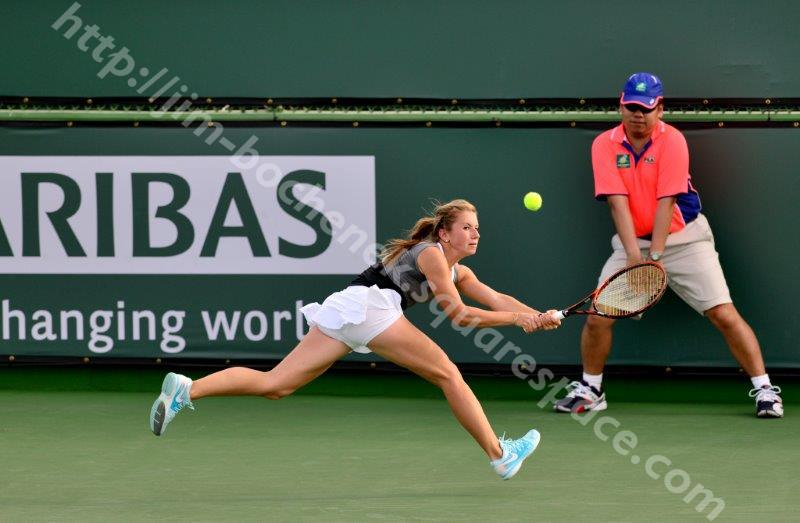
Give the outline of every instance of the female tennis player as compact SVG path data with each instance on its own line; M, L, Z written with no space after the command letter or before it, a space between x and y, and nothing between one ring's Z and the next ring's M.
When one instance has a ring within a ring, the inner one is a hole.
M411 305L434 300L456 324L482 327L517 325L526 333L557 328L561 322L549 313L540 313L510 296L497 292L478 280L474 272L458 262L476 253L480 236L476 208L466 200L454 200L436 207L432 214L419 219L407 237L390 241L380 256L380 261L357 276L347 288L326 298L322 304L312 303L300 309L310 326L309 334L274 368L266 372L241 367L225 369L195 381L171 372L165 377L160 395L151 408L150 427L154 434L161 435L177 413L184 407L194 408L192 402L203 397L230 395L252 395L275 399L283 398L313 380L350 351L366 353L371 351L412 371L441 388L456 418L489 456L492 467L505 480L516 474L523 462L537 447L541 435L534 429L516 441L496 436L480 404L455 365L438 345L406 319L402 311ZM491 310L466 306L458 292L486 306Z

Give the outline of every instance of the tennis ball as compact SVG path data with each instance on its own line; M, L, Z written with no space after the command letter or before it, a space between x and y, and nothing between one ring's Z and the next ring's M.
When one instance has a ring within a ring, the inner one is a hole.
M536 192L528 192L524 197L523 201L525 207L529 210L533 211L537 211L541 208L542 204L542 198L540 194Z

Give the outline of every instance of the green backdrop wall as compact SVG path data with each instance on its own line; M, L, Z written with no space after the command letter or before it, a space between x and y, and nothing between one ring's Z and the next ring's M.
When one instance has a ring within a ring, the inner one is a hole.
M377 237L380 242L408 228L433 198L465 197L479 207L482 235L479 254L465 262L486 282L540 308L566 306L594 286L598 272L610 250L609 240L613 227L605 204L594 201L588 148L596 131L577 129L358 129L228 128L225 136L241 144L251 135L258 136L261 155L374 155L376 174ZM718 246L736 304L760 336L770 366L800 367L796 343L800 327L793 298L799 287L793 276L800 240L796 232L795 196L800 190L797 166L800 132L793 129L718 129L687 131L694 179L717 237ZM88 309L111 307L120 296L130 305L153 304L157 308L241 310L291 308L296 300L316 301L349 282L348 276L90 276L45 276L8 274L0 276L0 296L20 308L58 307L77 302ZM625 322L617 331L613 363L734 366L719 333L671 294L641 322ZM183 129L20 129L0 128L0 155L218 155L224 152ZM507 338L535 356L540 363L573 364L579 361L578 339L582 319L568 319L561 330L527 336L506 329ZM272 358L284 354L292 345L290 338L277 343L211 343L200 336L201 323L195 314L184 328L190 347L175 356ZM410 318L429 332L457 361L493 362L492 356L447 327L431 328L432 315L423 307L410 310ZM52 354L92 355L84 345L54 342L48 345L0 339L0 354ZM117 347L105 356L164 356L154 343L128 343ZM527 190L538 190L544 197L544 207L538 214L525 211L520 200ZM19 174L1 172L0 191L5 177Z
M800 88L796 65L800 42L795 35L800 7L790 0L756 4L743 0L684 0L640 9L623 0L546 2L542 1L324 1L254 0L128 3L93 0L4 1L0 25L5 51L0 56L0 96L150 96L163 82L138 91L159 70L202 97L262 97L603 98L615 96L626 75L638 69L660 73L671 98L797 98ZM541 308L567 305L590 287L608 251L612 225L604 204L593 202L588 149L595 132L581 129L227 129L225 134L237 144L256 134L261 155L375 155L377 234L379 242L409 227L430 198L466 197L480 206L483 237L479 254L468 262L484 280ZM793 129L718 129L686 132L692 154L692 172L714 230L735 302L759 334L770 366L798 367L798 319L791 298L799 286L792 276L799 245L793 196L798 193L798 131ZM162 308L287 309L297 300L315 301L348 282L343 276L34 276L0 274L1 297L24 309L65 306L77 300L87 308L109 307L108 295L123 296L129 304L159 303ZM185 129L0 128L0 155L223 155L227 150L208 146ZM617 331L612 362L684 365L734 365L719 335L702 319L669 294L644 322L627 322ZM570 320L559 331L526 337L509 330L509 339L546 363L578 363L579 320ZM203 339L198 318L190 316L185 331L191 348L175 356L272 358L284 354L291 343L239 343L227 347ZM443 328L431 329L429 313L422 307L409 313L459 361L494 362L464 337ZM55 342L48 346L0 339L0 354L90 354L85 346ZM110 51L92 58L100 37L113 37L114 53L124 48L135 64L129 75L97 74L110 64ZM119 345L108 356L156 356L160 351L150 343ZM519 198L530 189L544 194L545 208L535 215L523 210ZM81 35L95 24L98 37L80 44ZM53 25L70 9L75 18L54 29ZM78 25L72 38L63 37L74 23ZM0 192L6 177L16 173L0 173Z
M103 64L90 58L99 36L78 49L78 41L87 26L98 25L97 34L114 38L114 53L126 46L138 69L147 66L150 77L163 68L200 96L295 97L575 98L615 96L626 76L636 70L651 70L663 76L668 96L699 98L728 97L797 97L800 87L796 64L800 41L796 36L800 5L790 0L754 3L747 0L677 0L664 5L636 6L625 0L590 1L468 0L338 0L233 0L222 3L213 0L117 2L82 0L76 13L84 27L69 40L62 36L71 25L55 30L50 27L73 5L73 0L5 0L0 25L4 51L0 56L0 95L39 96L141 96L120 77L97 77Z

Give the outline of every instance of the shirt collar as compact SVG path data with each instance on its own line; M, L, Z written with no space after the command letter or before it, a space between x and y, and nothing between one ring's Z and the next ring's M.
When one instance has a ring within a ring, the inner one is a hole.
M617 127L613 128L612 132L610 137L613 142L621 144L628 141L625 133L624 126L621 122ZM652 133L650 137L650 142L654 142L658 137L664 133L666 129L666 125L663 121L659 121Z

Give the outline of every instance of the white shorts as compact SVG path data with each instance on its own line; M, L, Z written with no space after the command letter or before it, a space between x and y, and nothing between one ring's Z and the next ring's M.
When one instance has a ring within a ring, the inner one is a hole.
M726 303L732 303L729 290L715 249L713 234L705 215L700 214L682 230L668 236L663 256L660 261L668 273L669 287L684 301L696 311L701 314L715 306ZM627 256L618 235L613 235L611 243L614 251L603 267L598 282L598 286L614 273L626 266ZM638 239L639 246L642 251L643 258L647 256L651 242L643 239Z
M327 297L322 304L312 303L304 306L300 310L310 326L317 326L325 335L343 342L355 352L367 354L371 352L367 345L370 341L385 330L403 315L400 296L396 291L389 289L381 289L374 285L370 287L360 286L351 286L339 292L334 293Z

